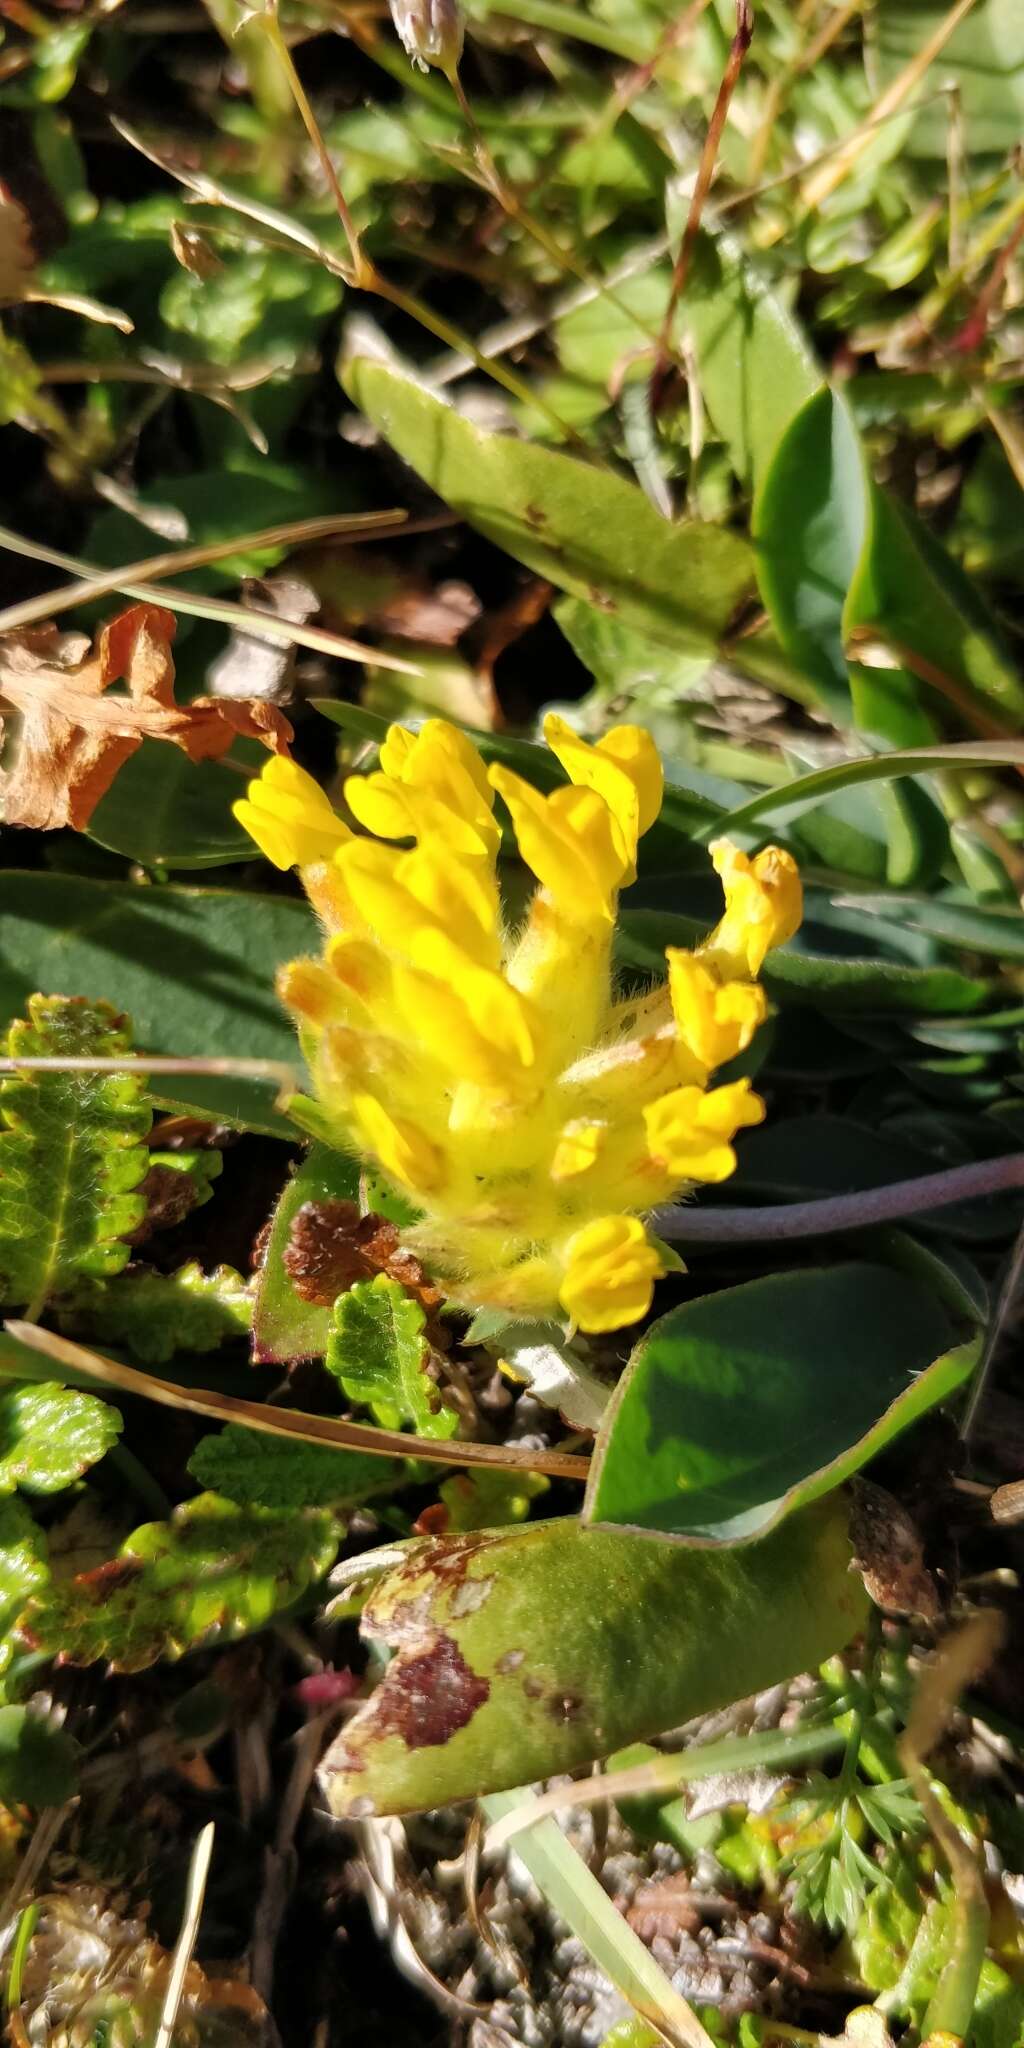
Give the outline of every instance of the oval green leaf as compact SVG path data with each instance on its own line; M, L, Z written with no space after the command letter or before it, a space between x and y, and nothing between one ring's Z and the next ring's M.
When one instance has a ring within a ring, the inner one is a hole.
M640 1342L604 1418L596 1446L584 1513L589 1523L630 1527L705 1545L736 1544L764 1534L793 1510L835 1487L920 1416L963 1384L977 1356L973 1345L946 1353L952 1333L950 1319L934 1299L905 1275L877 1265L853 1264L773 1275L686 1303L659 1320Z
M395 1649L381 1683L329 1752L322 1771L335 1814L413 1812L505 1789L568 1770L812 1667L845 1645L863 1624L868 1602L852 1564L845 1504L835 1496L789 1519L763 1543L735 1551L696 1551L628 1532L587 1529L574 1519L412 1543L401 1564L377 1586L364 1611L364 1631Z

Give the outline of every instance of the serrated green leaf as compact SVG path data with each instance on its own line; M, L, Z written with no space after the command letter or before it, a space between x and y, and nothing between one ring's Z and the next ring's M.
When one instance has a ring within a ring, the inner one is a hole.
M57 1384L0 1384L0 1493L7 1494L18 1488L32 1494L49 1495L70 1486L105 1455L120 1434L122 1423L117 1410L95 1396L71 1390Z
M280 1438L230 1423L218 1434L204 1437L190 1458L187 1471L200 1485L242 1505L255 1505L273 1509L321 1507L340 1508L352 1506L377 1493L391 1491L406 1479L406 1462Z
M209 1353L228 1340L249 1333L252 1316L252 1287L232 1268L224 1265L207 1275L194 1260L170 1274L144 1268L121 1275L116 1284L81 1291L60 1318L61 1326L70 1333L96 1342L123 1345L138 1362L149 1367L164 1364L178 1352Z
M134 1672L209 1644L233 1641L265 1626L328 1570L337 1549L338 1531L333 1517L324 1511L279 1512L254 1506L242 1507L208 1492L180 1507L169 1521L144 1525L127 1538L117 1556L99 1568L52 1585L33 1601L22 1625L29 1643L74 1664L87 1665L102 1659L117 1671Z
M0 1288L4 1299L37 1315L51 1298L85 1276L107 1276L120 1271L131 1255L124 1240L145 1214L145 1199L135 1192L150 1163L144 1143L152 1118L142 1077L131 1073L40 1072L13 1075L0 1088ZM29 1018L11 1025L5 1049L13 1057L116 1057L130 1050L127 1022L109 1004L71 997L35 995L29 999Z
M24 1803L32 1807L58 1806L74 1796L77 1780L76 1765L77 1747L70 1735L62 1728L49 1724L43 1716L23 1706L9 1705L0 1707L0 1802L8 1806Z
M380 1426L395 1429L410 1423L419 1436L450 1438L458 1424L457 1413L443 1404L437 1389L425 1370L427 1353L423 1337L425 1318L420 1304L389 1276L380 1273L373 1280L361 1282L339 1297L335 1305L325 1361L350 1400L369 1408Z
M14 1496L0 1499L0 1674L8 1668L15 1648L11 1635L12 1629L31 1594L43 1586L48 1576L47 1549L45 1536L21 1501Z

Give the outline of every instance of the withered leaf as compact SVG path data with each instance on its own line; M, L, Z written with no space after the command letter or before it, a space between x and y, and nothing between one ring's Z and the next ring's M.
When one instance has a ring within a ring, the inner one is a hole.
M439 1289L430 1281L418 1259L401 1245L397 1225L373 1212L363 1216L355 1203L340 1199L305 1203L295 1214L282 1262L295 1290L302 1300L321 1306L332 1306L340 1295L358 1283L382 1272L400 1284L419 1301L427 1316L429 1340L435 1346L448 1340L431 1321L443 1298Z
M36 258L29 215L24 207L0 181L0 303L16 303L21 299L35 269Z
M278 708L258 700L201 698L180 706L174 697L174 613L145 602L130 607L105 624L93 649L83 635L61 633L52 625L0 638L0 703L20 715L14 764L0 772L0 799L5 823L50 831L67 825L82 831L121 767L146 738L162 739L181 748L194 761L223 756L238 735L258 738L273 752L286 752L293 730ZM123 680L127 690L113 692L109 686Z

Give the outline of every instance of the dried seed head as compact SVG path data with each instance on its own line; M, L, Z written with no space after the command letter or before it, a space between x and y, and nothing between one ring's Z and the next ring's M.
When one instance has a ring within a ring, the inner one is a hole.
M458 0L389 0L391 15L399 37L412 62L425 72L432 66L439 68L452 80L457 70L463 46L464 24Z

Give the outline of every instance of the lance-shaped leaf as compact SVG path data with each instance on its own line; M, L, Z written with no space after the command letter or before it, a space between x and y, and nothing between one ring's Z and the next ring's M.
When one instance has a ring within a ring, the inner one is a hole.
M419 1303L399 1283L383 1273L370 1281L360 1282L338 1298L334 1311L325 1362L351 1401L369 1408L381 1426L394 1429L410 1423L420 1436L451 1437L457 1425L457 1413L443 1404L438 1389L426 1371L428 1351L424 1339L425 1314Z
M949 1351L954 1326L935 1294L907 1273L874 1264L854 1264L771 1275L684 1304L656 1322L640 1342L606 1413L595 1451L585 1510L589 1522L636 1527L701 1543L742 1542L759 1535L791 1509L838 1485L931 1407L948 1398L968 1376L977 1357L976 1346Z
M240 1507L213 1494L204 1494L180 1507L168 1522L146 1524L127 1538L117 1556L99 1567L50 1586L33 1602L22 1622L22 1632L28 1642L72 1664L85 1665L103 1659L118 1671L134 1672L211 1643L227 1643L263 1627L328 1570L337 1549L338 1531L332 1515L321 1511L279 1513L252 1506Z
M144 1081L137 1073L49 1072L15 1074L0 1085L0 1292L8 1302L28 1305L31 1317L37 1315L51 1297L85 1276L106 1277L121 1270L130 1256L125 1239L145 1215L145 1198L135 1192L150 1163L144 1142L151 1122ZM107 1002L38 994L29 999L29 1020L12 1023L5 1050L13 1057L119 1057L131 1047L126 1022Z
M863 1624L868 1603L852 1564L845 1503L836 1494L789 1519L761 1543L730 1551L696 1551L626 1532L588 1529L574 1519L416 1542L373 1593L363 1613L364 1632L394 1649L381 1683L326 1756L323 1776L336 1814L410 1812L505 1789L574 1768L816 1665L845 1644Z
M74 1796L77 1776L76 1769L77 1747L71 1736L62 1728L51 1724L40 1714L25 1706L7 1705L0 1707L0 1797L6 1806L23 1802L35 1807L60 1805Z
M251 1326L253 1298L250 1285L232 1267L222 1266L207 1275L194 1260L169 1275L145 1267L122 1275L115 1285L83 1290L60 1316L61 1327L75 1336L101 1343L124 1346L135 1360L146 1366L164 1365L176 1352L209 1353L231 1338L246 1334Z
M55 1384L10 1384L0 1385L0 1493L8 1494L16 1488L42 1495L58 1492L74 1483L89 1467L98 1462L117 1439L122 1427L119 1412L100 1398Z

